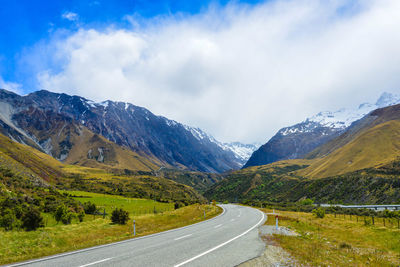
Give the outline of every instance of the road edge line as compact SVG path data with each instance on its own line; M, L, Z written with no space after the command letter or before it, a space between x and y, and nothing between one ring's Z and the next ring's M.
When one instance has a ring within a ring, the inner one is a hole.
M243 236L252 230L257 227L261 224L265 217L265 214L261 211L257 209L254 209L258 211L262 214L262 218L253 226L249 229L233 238L210 249L200 254L176 265L174 265L174 267L178 267L182 266L207 254L222 247L235 240Z

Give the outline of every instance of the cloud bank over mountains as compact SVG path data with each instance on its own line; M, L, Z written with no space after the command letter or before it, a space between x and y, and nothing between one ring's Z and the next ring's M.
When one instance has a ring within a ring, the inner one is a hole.
M254 5L231 3L224 7L213 5L198 15L178 14L150 19L143 19L135 15L125 17L133 26L122 29L113 24L105 29L81 28L75 32L57 35L52 39L37 45L30 52L32 58L46 50L37 74L39 87L54 91L80 95L99 101L107 99L125 101L146 107L154 112L190 125L197 126L213 134L217 139L225 141L264 142L280 128L298 122L319 111L350 107L363 102L374 102L383 91L400 92L400 36L397 31L400 27L400 0L343 1L321 1L302 0L298 1L275 1Z

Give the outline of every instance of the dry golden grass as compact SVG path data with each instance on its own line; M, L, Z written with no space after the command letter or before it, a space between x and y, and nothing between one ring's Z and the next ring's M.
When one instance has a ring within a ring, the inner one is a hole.
M0 165L11 170L16 174L26 175L30 177L34 176L39 177L49 182L51 182L58 177L63 175L61 168L62 164L58 161L50 156L39 151L31 147L13 141L0 133Z
M114 225L110 224L110 219L98 218L94 220L88 220L79 224L65 225L59 225L48 227L35 231L28 232L22 231L13 231L7 232L0 230L0 264L4 264L14 262L26 260L64 252L118 241L132 238L132 220L126 225ZM158 214L144 215L135 217L137 230L137 236L143 236L199 222L204 220L203 214L203 210L206 209L206 218L209 219L221 213L222 209L216 206L196 204L179 209Z
M400 121L393 120L378 125L357 136L354 140L323 158L318 159L307 168L297 172L299 175L311 178L322 178L346 173L366 168L379 166L390 162L396 159L400 154Z
M344 219L343 215L335 217L331 213L322 219L317 219L310 213L306 213L282 211L276 211L282 214L280 225L285 226L299 233L298 237L276 235L275 240L301 264L308 266L399 266L400 262L400 231L397 227L397 220L390 223L386 222L386 227L383 226L383 222L381 218L375 220L375 225L365 225L363 217L352 216L351 220L348 214ZM274 224L276 220L268 220L266 224ZM264 210L266 212L271 212L271 210Z
M315 159L293 159L289 160L284 160L275 162L265 165L248 167L237 172L245 173L249 172L251 173L255 172L259 170L265 171L269 171L273 172L275 167L276 168L282 168L294 165L309 165L315 162Z
M72 141L74 145L70 151L66 160L65 161L66 164L73 164L96 168L103 168L107 170L114 169L123 169L147 171L158 170L163 164L157 159L148 155L144 156L128 149L122 147L108 140L101 135L95 134L83 126L81 135L77 136L73 136ZM99 148L103 149L104 161L99 163L96 159L99 155L98 147ZM88 158L88 153L91 150L92 159Z

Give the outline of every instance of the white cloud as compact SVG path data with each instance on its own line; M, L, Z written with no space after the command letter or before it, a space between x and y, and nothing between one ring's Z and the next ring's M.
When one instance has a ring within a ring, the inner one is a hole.
M79 18L78 14L73 12L68 11L66 12L65 12L61 15L63 19L66 19L70 21L75 21L79 19Z
M230 4L224 8L212 7L199 15L183 17L165 17L147 21L133 22L133 27L129 30L112 27L104 30L82 29L63 40L54 40L52 46L57 47L50 56L57 58L62 62L61 71L57 72L47 69L38 74L41 88L80 95L97 100L109 99L127 101L146 107L152 111L188 124L201 127L223 141L238 140L246 142L260 141L264 142L280 128L300 121L318 111L357 105L362 102L375 100L382 91L400 90L400 36L398 32L400 25L400 0L341 1L283 0L252 6Z
M0 89L4 89L10 91L11 91L18 94L22 94L22 87L21 85L17 83L4 81L4 80L1 76L0 79Z

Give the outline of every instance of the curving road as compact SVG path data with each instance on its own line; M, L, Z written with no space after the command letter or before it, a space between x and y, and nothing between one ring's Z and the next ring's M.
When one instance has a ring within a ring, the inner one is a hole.
M15 264L10 266L70 266L75 267L98 266L217 266L234 266L260 255L264 250L264 244L258 236L258 226L264 222L265 216L261 211L252 208L228 204L220 206L224 208L223 214L207 221L157 234L77 251L53 256L37 260Z

